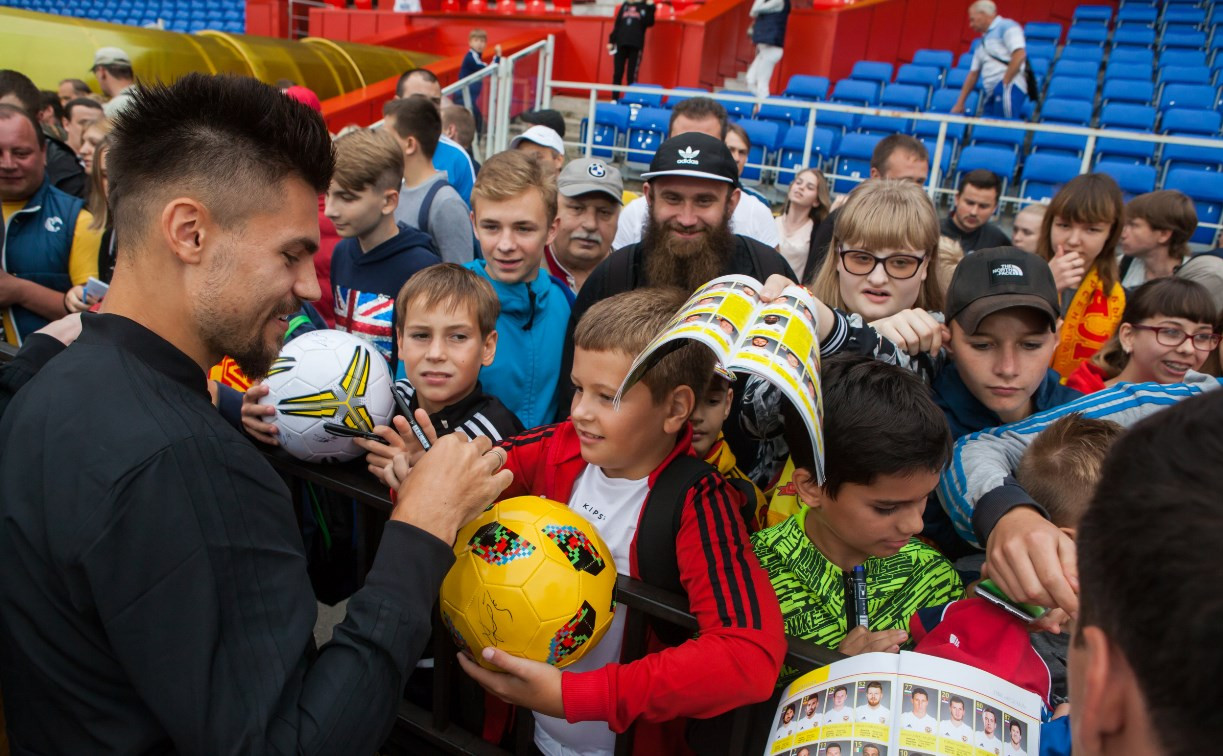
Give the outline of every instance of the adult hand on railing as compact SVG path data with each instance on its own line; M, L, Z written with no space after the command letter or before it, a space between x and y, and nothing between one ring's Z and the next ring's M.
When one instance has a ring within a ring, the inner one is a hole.
M1062 245L1057 245L1053 259L1049 261L1049 266L1054 276L1056 288L1060 292L1068 290L1076 291L1084 278L1086 267L1083 257L1077 252L1066 253Z
M899 653L900 645L908 640L908 634L902 630L893 630L871 631L860 625L852 628L838 646L837 650L849 656L873 652Z
M485 437L468 440L459 432L442 437L412 468L410 473L398 488L391 519L410 524L434 535L448 544L453 544L458 530L487 507L513 481L513 473L502 468L506 458L506 451L492 447L492 441ZM394 462L398 465L404 460L401 455Z
M508 703L522 706L545 715L560 718L565 716L562 696L561 671L548 664L513 656L499 649L488 647L482 650L482 658L505 672L495 672L484 668L469 658L466 653L458 653L459 664L467 674L489 692Z

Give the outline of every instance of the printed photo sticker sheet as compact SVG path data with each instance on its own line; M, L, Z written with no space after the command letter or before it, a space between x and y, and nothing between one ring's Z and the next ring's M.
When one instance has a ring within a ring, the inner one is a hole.
M777 299L766 304L760 298L761 284L750 277L733 275L716 279L699 288L680 310L666 329L649 344L635 360L617 394L617 400L657 361L689 340L697 341L712 349L722 370L758 375L776 386L799 411L815 449L818 480L823 481L822 394L820 380L820 361L815 302L806 290L796 286L787 287Z
M813 671L795 680L783 694L777 713L775 731L765 751L766 756L817 756L828 753L846 756L999 756L1003 754L1037 756L1041 700L1036 695L968 665L904 651L900 654L863 654Z

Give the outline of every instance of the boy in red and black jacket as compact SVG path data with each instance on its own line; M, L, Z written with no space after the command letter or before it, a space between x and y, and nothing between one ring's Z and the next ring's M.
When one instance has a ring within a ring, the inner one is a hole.
M670 646L651 634L643 659L621 663L625 611L622 607L601 643L564 671L488 648L482 656L506 673L491 672L460 656L462 667L496 697L536 711L536 743L544 753L612 754L616 734L637 723L633 749L640 753L684 753L683 717L707 718L770 697L786 648L776 596L752 552L741 515L742 495L711 466L687 490L673 547L680 584L699 623L698 636ZM614 406L613 399L634 358L665 326L684 301L683 292L640 288L593 305L577 326L572 377L575 389L570 420L518 435L503 445L514 481L502 496L536 495L566 503L589 520L609 546L619 573L639 578L651 556L638 548L660 534L642 529L647 509L668 505L648 498L663 471L678 458L693 455L689 421L698 391L709 385L713 357L702 345L686 345L663 358Z

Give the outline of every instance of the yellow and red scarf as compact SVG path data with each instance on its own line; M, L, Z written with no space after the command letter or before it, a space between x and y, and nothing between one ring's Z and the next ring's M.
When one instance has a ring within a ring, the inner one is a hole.
M1121 321L1125 306L1125 292L1119 284L1114 283L1111 292L1106 296L1103 290L1103 281L1093 266L1078 288L1065 315L1060 341L1051 361L1051 366L1062 378L1062 383L1085 360L1093 356L1112 335Z

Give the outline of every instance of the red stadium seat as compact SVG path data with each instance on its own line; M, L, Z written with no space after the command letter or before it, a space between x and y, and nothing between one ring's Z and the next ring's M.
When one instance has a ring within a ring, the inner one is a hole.
M469 13L480 14L487 12L487 7L484 0L469 0L466 11Z
M452 13L456 13L460 11L460 5L459 0L442 0L441 9L442 12Z
M656 19L665 20L674 19L676 15L675 7L668 3L659 3L656 8Z
M374 10L374 0L354 0L354 8L361 10Z
M327 4L340 9L345 9L347 5L346 0L326 0Z
M503 15L513 15L517 13L517 4L516 0L498 0L496 7L496 13Z
M554 11L560 13L572 11L572 0L554 0L553 5Z
M529 15L542 15L548 12L546 4L543 0L528 0L526 7L526 13Z

